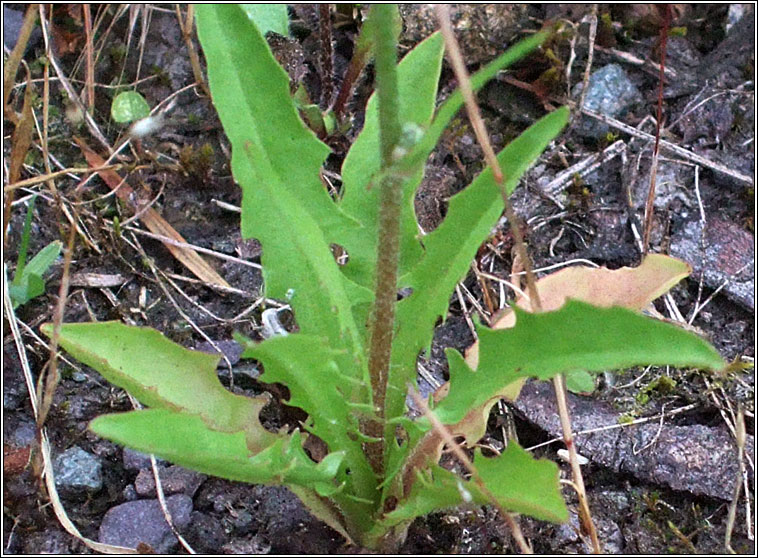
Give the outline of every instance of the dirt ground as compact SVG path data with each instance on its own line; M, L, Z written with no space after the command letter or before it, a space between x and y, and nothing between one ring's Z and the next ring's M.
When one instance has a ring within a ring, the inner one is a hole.
M28 251L32 255L53 240L67 241L73 215L78 226L64 321L118 320L156 328L183 345L209 351L209 339L224 349L219 378L236 393L260 393L256 367L240 361L231 339L234 331L259 339L262 284L258 242L241 239L239 229L240 192L230 175L227 141L209 100L190 86L195 79L173 5L127 9L93 5L96 45L94 121L112 146L126 130L109 119L114 84L135 82L152 107L176 93L176 106L162 131L124 153L124 162L140 162L127 180L189 243L211 251L202 255L237 291L223 293L203 285L159 241L144 235L130 208L116 199L99 177L78 188L80 177L66 175L56 179L57 196L47 182L16 190L4 259L12 278L29 198L37 193ZM668 319L680 315L715 345L725 359L752 363L755 352L754 285L755 14L750 5L740 19L728 5L675 5L667 48L667 79L663 94L664 140L682 148L683 152L661 151L652 239L657 251L674 254L693 265L694 273L655 306ZM732 428L737 405L745 407L748 444L744 489L738 501L731 545L737 553L754 554L754 375L751 367L719 381L695 370L652 369L602 374L594 392L570 397L578 448L589 461L583 468L591 507L604 550L609 553L723 553L728 511L739 470ZM649 181L652 140L614 127L592 138L583 132L586 120L575 119L525 176L514 198L536 268L588 260L611 268L638 265L640 220ZM472 72L492 59L512 42L549 21L565 20L565 34L483 88L478 98L496 147L500 148L550 107L566 104L568 66L572 87L581 82L588 61L590 7L581 5L459 6L452 14ZM163 463L164 490L177 506L174 518L186 542L200 553L359 553L330 528L310 516L293 494L283 488L246 485L188 473ZM97 541L105 530L127 527L103 525L105 514L122 504L156 500L149 462L89 433L87 423L98 414L132 409L128 398L90 369L66 359L46 426L55 457L76 446L99 462L101 481L96 488L60 490L61 503L81 534ZM5 313L3 325L3 440L4 446L3 551L9 553L91 553L90 549L64 531L25 456L35 440L34 421L19 354ZM599 5L592 71L616 63L639 94L615 119L652 136L657 104L660 14L655 8ZM517 552L507 528L494 510L484 507L436 513L412 523L403 554ZM464 117L459 117L431 157L415 204L420 223L427 232L444 220L447 201L483 169L482 156ZM549 390L530 384L515 406L495 406L484 443L502 449L506 425L514 424L521 445L560 463L558 436ZM451 299L448 319L437 329L432 353L422 358L421 388L428 391L447 378L443 348L465 349L473 343L468 318L486 306L481 282L472 271ZM319 69L318 10L301 5L291 12L291 39L269 36L272 48L294 78L318 100L324 81ZM51 78L49 140L52 169L88 166L71 136L80 136L97 152L103 148L73 113L59 80ZM63 265L59 259L47 275L46 292L16 309L16 320L35 379L49 356L38 327L54 317ZM84 31L80 13L55 8L53 35L59 66L78 92L85 88ZM567 487L564 493L573 515L570 524L558 526L521 517L522 529L537 553L588 553L578 529L576 497ZM334 152L326 163L327 176L338 189L341 161L360 127L372 80L370 67L359 80L348 108L354 127L325 139ZM510 232L501 224L477 256L477 268L507 280L512 266ZM334 80L338 86L351 58L358 22L353 13L334 13ZM403 6L402 53L433 31L437 24L424 6ZM35 114L41 128L44 43L39 38L25 53L39 98ZM36 133L20 179L46 173ZM268 409L270 421L293 424L302 415L283 405ZM171 533L163 533L156 551L186 553ZM19 70L10 102L20 111L25 73ZM456 86L446 65L440 83L440 100ZM10 158L12 125L6 120L3 155ZM489 281L489 297L513 296ZM574 165L588 160L600 163L587 172ZM649 422L621 426L650 416Z

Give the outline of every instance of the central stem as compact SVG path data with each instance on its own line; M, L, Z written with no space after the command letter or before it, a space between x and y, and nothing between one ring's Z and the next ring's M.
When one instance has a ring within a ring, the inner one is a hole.
M400 220L402 196L402 181L388 173L380 185L380 204L378 224L377 253L374 306L370 322L369 368L376 418L369 421L366 426L367 434L379 441L367 444L366 450L370 463L379 477L383 476L385 403L391 356L395 314L399 253ZM375 39L375 59L382 171L389 169L393 162L393 150L400 140L401 128L398 115L397 40L397 6L378 4L372 7L371 16L373 20Z

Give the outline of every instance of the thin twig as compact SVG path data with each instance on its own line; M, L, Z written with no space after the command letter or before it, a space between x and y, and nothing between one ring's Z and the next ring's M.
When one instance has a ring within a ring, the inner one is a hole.
M60 379L57 366L58 354L58 340L63 319L69 290L70 269L76 235L76 229L72 226L69 231L69 235L65 251L61 281L58 294L58 298L53 321L53 329L50 346L50 358L48 362L44 385L44 391L39 392L40 411L36 421L40 429L44 424L53 401L54 392ZM41 387L43 376L39 376L38 391Z
M74 167L52 172L22 180L4 186L5 191L13 190L27 187L52 180L66 174L75 173L95 173L107 170L119 170L125 166L119 163L94 168Z
M693 403L688 405L674 409L665 413L662 413L648 417L639 418L629 422L619 423L578 431L575 435L583 435L590 434L633 426L649 422L660 419L665 416L672 416L698 408L699 403ZM524 449L527 451L531 451L563 440L563 437L556 437L546 441Z
M597 27L597 19L598 5L593 3L589 19L590 17L590 22L588 42L588 48L587 61L584 72L583 79L583 89L582 89L579 103L580 111L584 107L590 76L594 53L595 42Z
M82 6L83 10L85 33L85 46L86 66L85 81L87 104L90 113L94 113L95 104L94 77L93 42L93 33L90 4L86 3Z
M671 152L692 162L728 176L750 186L754 185L754 180L752 176L743 174L726 166L696 154L684 148L662 139L660 141L660 148ZM596 112L586 108L583 108L582 113L598 120L608 125L632 136L650 141L655 141L655 136L639 130L616 119Z
M168 244L182 248L186 248L218 258L261 270L262 266L259 264L245 260L193 244L185 242L181 242L166 236L145 231L135 227L127 226L122 229L127 230L143 236L155 239ZM218 286L214 284L213 286Z
M660 33L660 54L661 58L659 79L655 144L651 163L649 187L645 208L643 236L643 257L648 253L649 247L650 234L652 227L654 204L656 188L656 179L658 167L658 160L660 148L660 140L662 125L663 113L663 106L664 70L665 64L667 39L671 14L671 8L667 3L663 7L664 13L663 22Z
M183 19L181 15L180 5L176 4L176 14L188 52L190 62L195 80L200 86L205 94L210 98L211 94L208 86L205 80L201 69L199 57L192 41L192 32L194 21L194 5L188 4L185 18Z

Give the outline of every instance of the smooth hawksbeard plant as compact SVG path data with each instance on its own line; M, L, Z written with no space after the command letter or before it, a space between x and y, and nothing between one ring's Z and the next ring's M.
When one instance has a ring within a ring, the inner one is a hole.
M305 410L309 418L293 432L266 430L258 417L270 397L234 395L222 386L215 371L220 357L184 349L156 331L113 322L61 325L60 346L141 401L148 409L97 417L89 426L95 433L130 447L212 475L243 482L286 485L314 514L353 542L374 549L396 549L413 518L462 504L494 502L503 509L558 523L568 518L555 463L533 458L513 441L499 457L485 457L476 449L472 460L483 485L444 469L438 463L446 440L427 415L413 420L406 415L407 389L415 384L417 357L430 346L436 322L446 316L449 296L504 210L500 191L488 168L451 200L445 220L431 233L420 236L412 204L427 158L463 101L456 92L434 113L443 49L442 37L435 33L395 64L396 12L393 6L373 6L368 23L374 41L378 93L368 102L364 126L343 163L340 198L333 199L319 180L319 171L330 150L302 122L290 93L288 77L275 60L263 36L238 5L198 5L197 22L214 103L232 147L232 173L242 188L242 237L260 240L266 297L290 301L299 332L262 341L244 340L244 357L258 360L264 369L260 382L285 384L291 393L288 404ZM687 274L686 264L658 255L635 270L623 270L635 300L624 291L600 300L587 292L563 299L538 314L522 303L515 305L507 329L478 328L478 358L466 362L460 353L449 349L450 379L448 395L429 407L447 431L472 445L483 435L489 410L500 397L515 397L525 377L547 378L578 370L594 372L649 363L719 369L724 365L718 353L699 337L636 312ZM538 120L498 154L510 194L524 172L566 124L569 111L563 107ZM472 77L474 89L540 44L549 34L542 31L516 45ZM328 451L316 461L303 449L307 437L317 437ZM349 256L346 264L336 262L332 249L336 244ZM554 287L543 283L541 292L546 298ZM397 302L398 289L411 293ZM598 284L618 284L596 277Z

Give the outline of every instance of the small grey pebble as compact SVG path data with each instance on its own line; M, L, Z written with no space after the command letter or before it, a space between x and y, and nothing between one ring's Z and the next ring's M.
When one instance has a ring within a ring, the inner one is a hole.
M102 466L98 458L75 445L59 455L54 461L55 483L58 488L75 492L86 491L97 492L103 487Z

